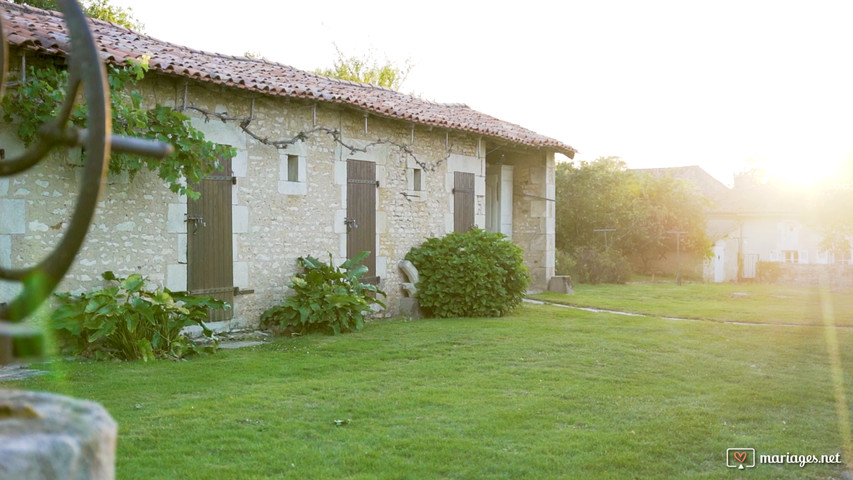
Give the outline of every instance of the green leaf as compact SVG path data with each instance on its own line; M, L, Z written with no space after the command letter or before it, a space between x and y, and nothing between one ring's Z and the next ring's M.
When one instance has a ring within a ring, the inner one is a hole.
M101 338L112 334L116 329L115 323L109 322L102 322L100 326L91 333L89 337L89 342L91 343L96 341Z
M96 315L108 315L114 313L118 310L118 305L115 298L106 291L98 291L90 299L85 309L85 313L90 313Z
M349 277L353 279L358 279L368 272L368 267L364 265L359 265L349 270Z
M129 333L133 334L136 330L137 326L139 322L139 314L136 312L131 312L126 315L126 327Z
M159 290L154 293L155 294L151 297L155 304L164 305L169 305L174 304L174 300L169 293L163 290Z
M299 257L298 261L304 268L309 269L318 269L323 268L324 264L314 257L309 256L307 257Z
M124 279L121 283L121 287L128 291L133 293L138 292L145 283L145 279L141 275L137 274L133 274Z
M80 334L84 317L84 305L81 301L76 303L64 305L53 312L51 316L51 324L53 328L66 330L75 336Z
M361 262L365 259L370 255L370 251L363 251L351 259L344 262L341 266L341 268L346 269L350 269Z
M151 340L142 338L137 340L136 344L139 349L141 356L142 360L146 361L153 360L156 358L152 347Z

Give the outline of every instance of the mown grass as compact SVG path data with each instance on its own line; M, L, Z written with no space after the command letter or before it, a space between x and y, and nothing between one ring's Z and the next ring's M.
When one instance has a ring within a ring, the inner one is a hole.
M307 336L180 362L86 363L54 362L45 376L2 386L53 391L102 402L120 424L117 479L327 478L374 479L475 478L838 478L843 472L838 465L760 466L745 472L726 468L726 448L752 447L760 454L836 454L848 461L836 407L840 398L843 412L850 410L853 332L843 329L740 325L672 321L576 311L558 307L525 305L511 316L497 319L393 320L371 322L362 332L335 337ZM838 358L828 355L827 340L835 336L841 348ZM350 420L338 427L335 420Z
M744 322L821 325L833 320L835 325L853 326L853 294L824 291L819 288L806 288L759 284L702 284L644 283L620 285L575 285L575 295L566 295L547 292L531 296L536 299L575 306L598 308L657 316Z

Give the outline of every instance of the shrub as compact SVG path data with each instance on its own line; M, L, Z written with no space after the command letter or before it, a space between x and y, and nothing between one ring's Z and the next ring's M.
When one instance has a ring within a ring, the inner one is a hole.
M98 358L115 358L124 360L164 358L179 359L190 353L211 352L216 349L216 342L210 347L202 349L180 333L185 326L199 325L206 336L210 337L212 333L204 323L208 316L209 309L222 309L229 308L227 303L208 297L199 297L163 289L149 290L145 288L146 279L137 273L124 278L119 278L109 271L102 274L103 279L116 285L77 295L66 293L55 293L61 304L50 316L51 326L59 332L61 341L71 353Z
M557 249L555 256L555 273L558 275L572 275L575 269L576 264L574 259L571 254L563 250Z
M596 284L603 283L624 283L631 277L631 263L618 251L613 249L604 251L591 247L578 247L571 257L574 263L571 272L572 279L578 283Z
M782 275L782 265L778 262L760 261L756 263L756 275L761 283L776 283Z
M296 293L287 297L284 302L265 311L261 317L261 326L297 334L319 331L336 334L362 329L366 312L371 312L374 304L385 308L385 304L373 296L377 294L386 295L374 285L362 283L361 278L368 270L366 266L359 264L370 252L363 252L356 257L345 262L338 267L333 267L331 253L327 264L313 257L301 257L297 260L304 271L292 277L290 286Z
M421 246L412 249L406 256L418 269L420 279L417 294L420 305L428 314L438 317L468 317L501 316L515 309L521 302L530 279L527 269L523 262L522 250L503 235L478 229L472 229L465 233L452 233L440 238L430 238Z

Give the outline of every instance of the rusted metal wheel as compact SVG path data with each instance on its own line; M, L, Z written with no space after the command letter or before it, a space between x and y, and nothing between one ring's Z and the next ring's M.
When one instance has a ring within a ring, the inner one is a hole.
M71 42L68 94L56 119L42 126L39 140L20 157L0 161L0 177L22 172L35 165L55 148L76 144L82 145L85 155L83 176L76 205L67 231L55 249L36 265L20 269L0 268L0 278L22 283L23 290L12 302L0 306L0 320L15 323L20 322L35 310L52 292L69 268L88 231L107 170L110 147L111 119L105 70L98 56L98 50L89 29L87 20L76 1L72 0L57 0L64 15ZM88 129L81 132L69 127L69 118L78 93L81 89L88 109ZM5 84L6 68L8 53L4 35L2 64L3 68L1 83Z

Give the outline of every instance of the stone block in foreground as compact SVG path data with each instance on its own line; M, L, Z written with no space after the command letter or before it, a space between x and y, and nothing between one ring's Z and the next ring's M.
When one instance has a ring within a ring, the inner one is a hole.
M117 435L117 425L106 410L97 403L46 393L0 389L0 479L35 480L61 479L82 480L110 480L115 478L115 455Z

